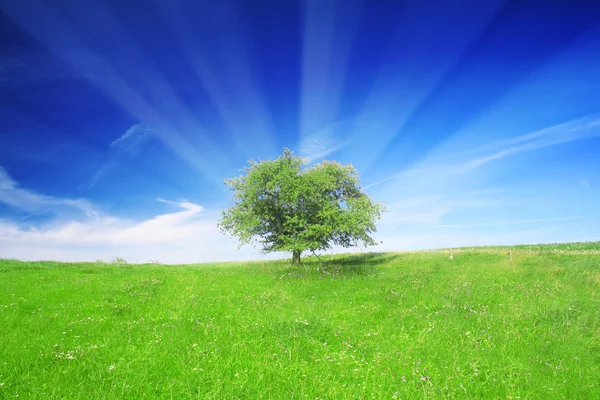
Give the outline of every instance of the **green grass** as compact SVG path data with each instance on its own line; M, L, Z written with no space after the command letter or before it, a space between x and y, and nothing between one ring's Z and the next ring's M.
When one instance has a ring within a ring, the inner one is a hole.
M182 266L0 261L0 398L50 398L83 399L95 398L310 399L443 399L600 399L600 243L513 247L513 262L509 263L508 248L468 248L455 250L453 260L444 251L344 256L324 260L308 259L301 268L282 262L231 263Z

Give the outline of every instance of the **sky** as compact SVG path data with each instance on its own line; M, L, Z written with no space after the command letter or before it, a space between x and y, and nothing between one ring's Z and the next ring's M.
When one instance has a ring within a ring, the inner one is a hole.
M282 253L265 255L251 246L238 249L236 240L220 233L216 223L232 199L223 179L238 176L249 160L277 159L285 146L316 164L325 158L356 166L364 189L375 201L384 201L388 210L378 224L377 247L352 251L396 251L467 246L600 240L600 2L593 0L435 0L284 0L89 0L84 2L65 0L0 0L0 258L31 260L90 261L121 257L131 262L182 263L288 257Z

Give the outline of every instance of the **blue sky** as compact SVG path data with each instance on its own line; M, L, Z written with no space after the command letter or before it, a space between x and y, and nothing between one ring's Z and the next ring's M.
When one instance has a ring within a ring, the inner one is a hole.
M486 1L233 0L211 1L0 1L0 257L24 259L89 260L123 257L131 261L189 262L264 258L255 248L238 249L234 240L220 234L215 223L231 198L222 180L237 175L248 160L276 158L286 146L315 162L326 158L356 165L367 193L388 206L375 237L384 243L372 250L403 250L472 245L600 240L600 2L590 0Z

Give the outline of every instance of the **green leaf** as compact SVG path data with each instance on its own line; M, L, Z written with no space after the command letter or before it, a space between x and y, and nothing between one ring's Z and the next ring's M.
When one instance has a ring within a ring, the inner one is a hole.
M325 250L334 245L349 247L361 244L367 246L376 244L370 234L376 231L375 223L385 209L382 203L376 203L362 190L356 170L352 165L345 165L329 160L305 169L308 161L296 156L287 147L278 159L258 162L250 161L242 176L225 180L225 184L233 191L233 205L223 212L219 225L222 232L238 238L241 246L247 244L257 245L266 253L276 251L293 251L295 261L299 262L301 253L307 251Z

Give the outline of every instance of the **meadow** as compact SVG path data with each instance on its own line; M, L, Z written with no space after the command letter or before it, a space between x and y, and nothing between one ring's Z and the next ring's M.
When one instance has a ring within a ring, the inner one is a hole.
M403 253L371 253L305 259L301 266L292 266L286 261L186 265L32 262L0 260L0 398L53 399L138 399L149 398L188 399L600 399L600 243L578 243L574 244L512 247L513 261L509 260L509 248L493 247L455 249L451 260L447 250Z

